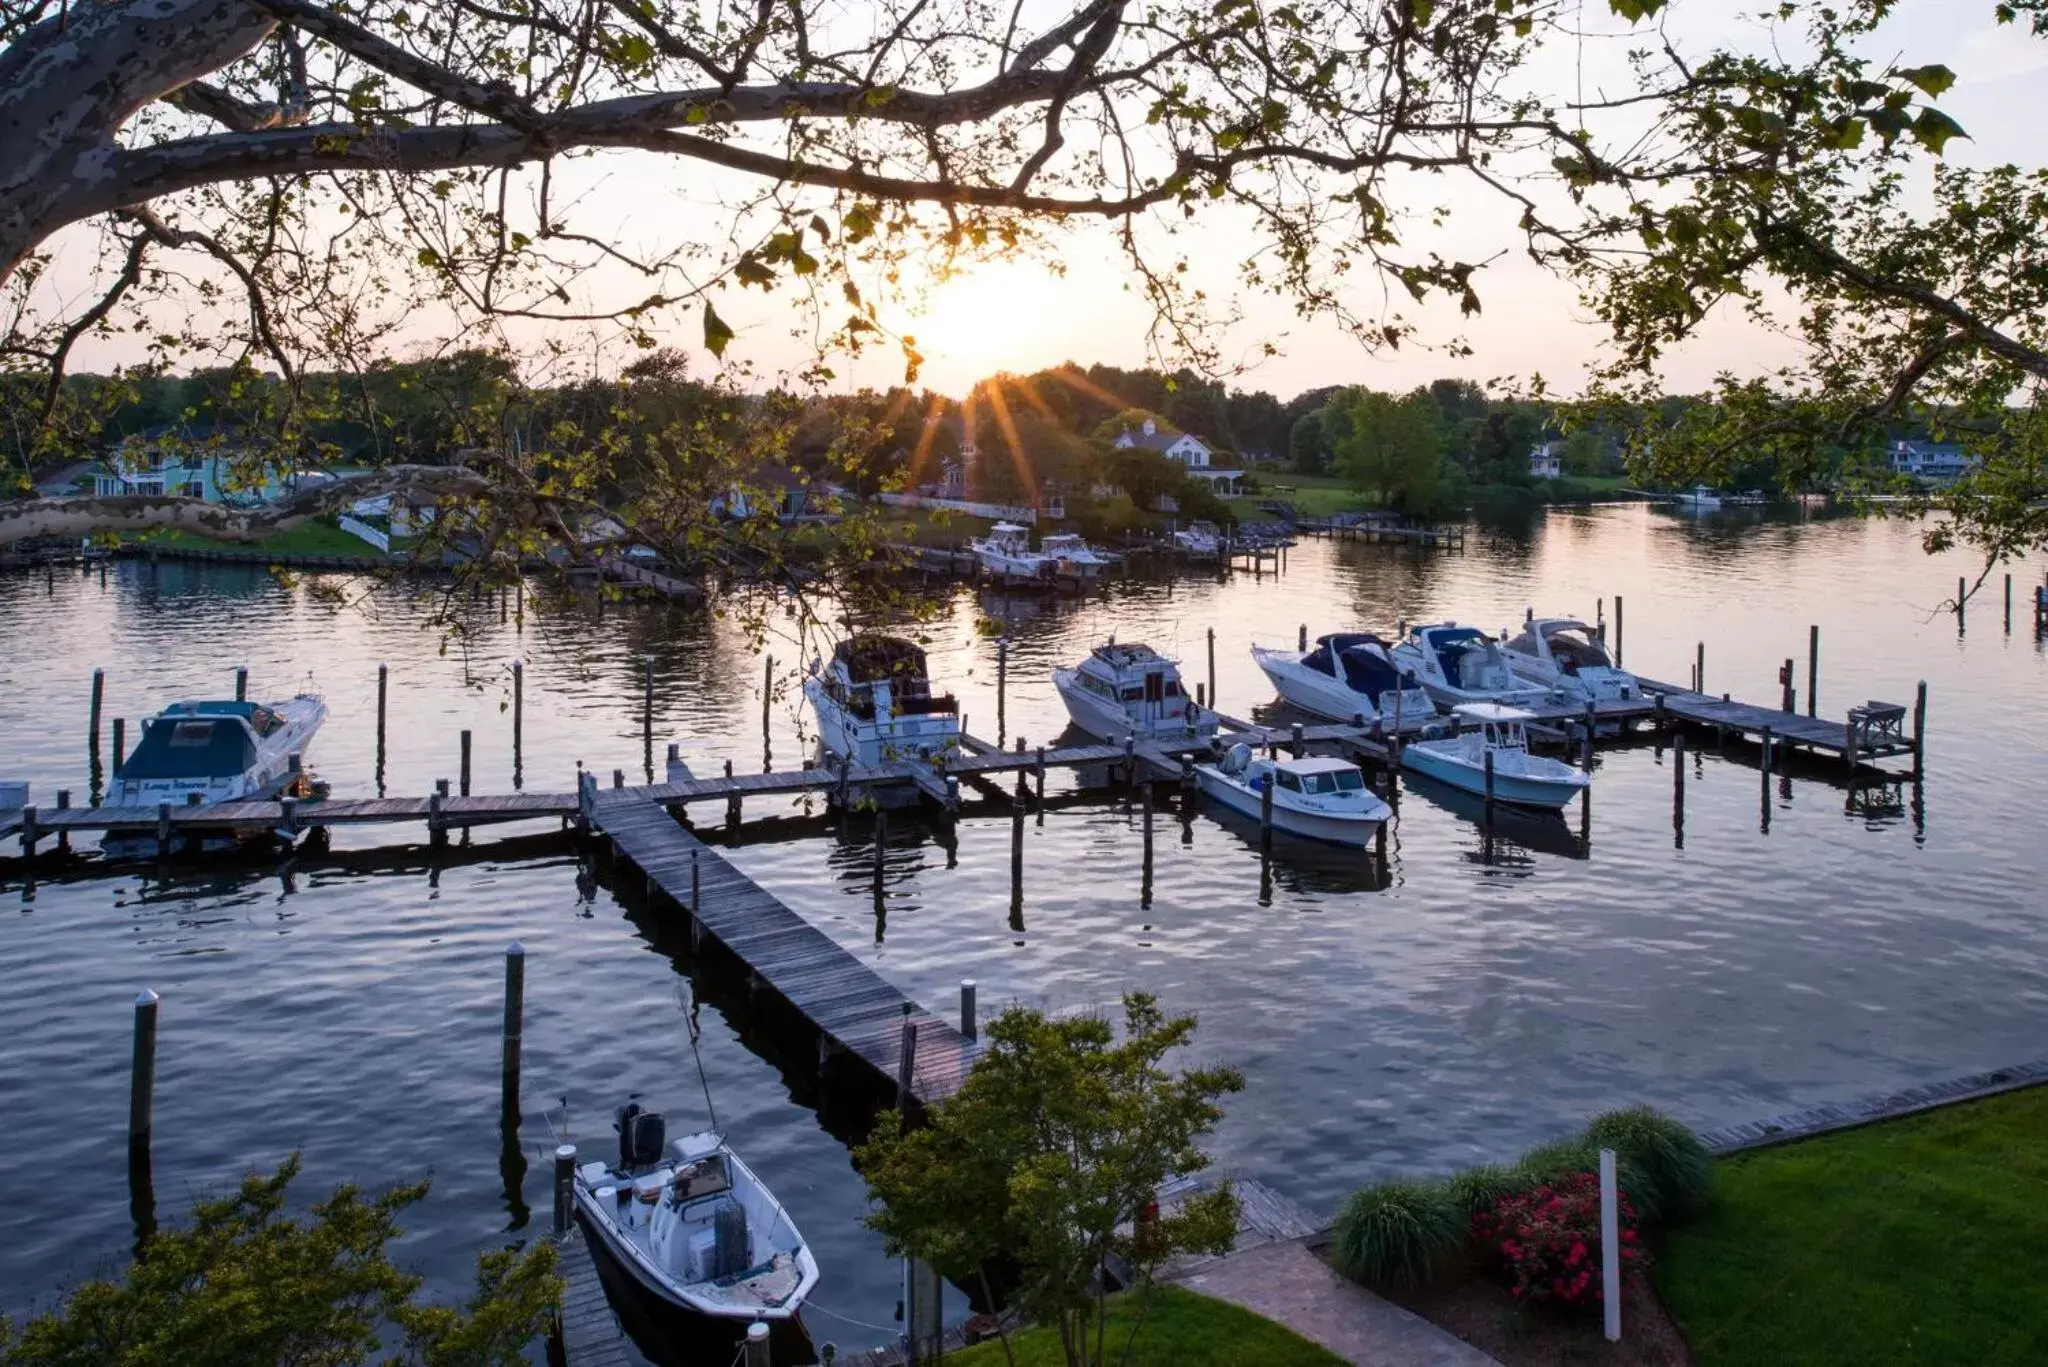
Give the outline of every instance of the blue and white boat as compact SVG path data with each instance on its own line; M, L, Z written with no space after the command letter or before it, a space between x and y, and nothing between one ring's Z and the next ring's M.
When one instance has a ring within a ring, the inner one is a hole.
M1550 689L1555 694L1573 703L1601 700L1629 700L1642 696L1636 676L1618 668L1605 646L1604 631L1575 618L1528 619L1521 632L1506 640L1502 649L1512 673L1522 681Z
M1331 757L1267 758L1254 755L1248 745L1236 744L1216 763L1193 766L1199 791L1239 813L1260 819L1265 789L1272 788L1272 825L1276 831L1317 841L1361 848L1369 843L1377 828L1392 815L1391 808L1368 789L1358 767L1346 760Z
M1530 713L1496 703L1467 703L1451 709L1459 723L1472 723L1477 728L1441 738L1410 742L1401 749L1402 766L1473 794L1485 795L1487 756L1493 760L1493 794L1496 802L1546 809L1560 808L1589 787L1591 774L1557 760L1529 753L1525 729Z
M1286 703L1314 715L1336 721L1369 723L1377 716L1392 723L1398 714L1404 722L1436 715L1436 708L1426 692L1397 666L1387 642L1369 633L1332 633L1319 637L1313 649L1300 652L1255 646L1250 653Z
M181 701L144 720L137 744L116 768L105 799L109 807L155 808L166 803L179 808L268 799L306 785L303 756L328 713L323 699L309 691L279 702L222 701ZM155 850L155 829L115 828L102 840L102 851L114 858L129 852L139 842ZM260 828L225 830L205 838L206 847L227 846L262 833Z
M1527 706L1546 701L1550 690L1516 679L1498 643L1478 629L1449 621L1412 628L1406 640L1392 649L1391 658L1404 674L1411 676L1440 706L1453 709L1465 703L1488 702Z

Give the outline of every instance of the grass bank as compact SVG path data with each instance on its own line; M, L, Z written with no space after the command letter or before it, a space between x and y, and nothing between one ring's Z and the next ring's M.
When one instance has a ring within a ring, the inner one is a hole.
M221 540L182 531L170 531L140 534L126 538L128 544L168 551L217 551L308 556L347 556L383 559L383 554L375 547L326 520L313 519L254 543Z
M1702 1218L1674 1232L1655 1270L1659 1293L1681 1328L1699 1367L1817 1367L1821 1364L2015 1364L2048 1362L2048 1110L2048 1088L2033 1089L1733 1158L1719 1165L1716 1198Z
M1121 1353L1140 1305L1133 1297L1119 1296L1110 1300L1107 1359L1126 1362L1127 1367L1342 1367L1343 1360L1275 1323L1236 1306L1179 1288L1163 1285L1150 1290L1143 1323L1127 1359ZM1040 1326L1012 1336L1011 1344L1019 1367L1062 1367L1065 1361L1055 1329ZM992 1341L948 1356L947 1361L965 1367L1005 1367L1003 1345Z

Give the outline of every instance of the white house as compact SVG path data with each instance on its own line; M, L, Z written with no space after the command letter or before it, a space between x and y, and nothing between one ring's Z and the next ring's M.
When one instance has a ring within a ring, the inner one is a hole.
M1127 429L1120 433L1113 445L1119 449L1140 448L1155 451L1183 465L1190 476L1207 482L1213 491L1226 496L1237 494L1244 471L1218 468L1211 465L1211 449L1195 435L1161 429L1153 419L1148 418L1137 432Z
M1895 443L1891 455L1892 468L1897 473L1934 483L1950 483L1975 469L1979 461L1977 457L1965 452L1955 444L1902 440Z
M1563 474L1563 460L1566 443L1560 439L1542 441L1532 448L1528 459L1530 477L1541 479L1557 479Z

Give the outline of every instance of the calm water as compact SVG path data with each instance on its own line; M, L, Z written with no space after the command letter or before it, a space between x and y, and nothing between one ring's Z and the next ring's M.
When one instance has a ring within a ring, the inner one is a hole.
M1134 986L1201 1015L1200 1052L1241 1066L1251 1082L1215 1140L1217 1157L1324 1211L1361 1179L1506 1157L1610 1104L1643 1099L1705 1126L2041 1056L2048 1017L2048 909L2035 871L2048 779L2037 715L2048 663L2027 630L2003 634L1995 584L1964 635L1934 610L1966 563L1923 557L1910 527L1877 521L1689 523L1627 507L1553 514L1529 536L1428 559L1399 549L1311 542L1291 551L1287 576L1122 584L1086 603L1007 604L962 590L933 630L932 662L983 735L995 732L995 647L976 620L1007 611L1014 636L1006 726L1038 743L1065 728L1048 671L1112 632L1177 651L1200 680L1205 628L1216 627L1219 700L1240 715L1271 700L1244 647L1317 631L1451 617L1497 627L1523 610L1584 612L1626 594L1626 663L1656 677L1683 679L1702 640L1709 687L1774 701L1778 666L1822 626L1821 710L1930 687L1930 761L1923 793L1896 789L1866 813L1819 767L1765 791L1744 753L1691 755L1682 847L1672 828L1670 755L1646 743L1602 755L1587 851L1571 829L1525 824L1487 853L1471 814L1419 790L1404 797L1384 889L1360 858L1286 848L1265 868L1252 835L1193 810L1161 813L1150 905L1144 904L1137 815L1112 799L1061 803L1028 831L1025 902L1011 916L1006 812L964 816L950 851L913 820L892 821L885 897L872 895L869 824L804 818L799 801L750 805L735 860L912 995L950 1012L960 977L978 978L985 1010L1016 999L1061 1010L1100 1007ZM703 1111L677 1001L691 966L661 924L637 925L545 826L486 831L437 862L390 830L339 835L333 858L157 879L140 871L3 883L0 1083L16 1159L1 1175L0 1312L19 1312L124 1257L132 1242L122 1141L131 999L145 985L164 994L154 1150L160 1210L302 1151L307 1196L338 1182L435 1178L401 1251L443 1293L462 1286L474 1256L546 1209L544 1108L566 1094L576 1136L605 1143L609 1107L633 1089L692 1124ZM656 657L656 745L676 739L697 768L760 765L760 656L735 627L657 610L539 605L521 629L485 607L466 646L447 645L405 593L223 569L122 563L107 575L0 578L0 774L83 795L89 672L107 668L107 716L138 717L176 696L224 693L245 661L258 698L317 683L333 710L311 759L339 796L375 792L375 664L391 664L390 792L419 793L456 770L458 730L475 730L478 792L511 784L507 661L526 658L525 784L567 790L577 764L640 773L640 657ZM843 1139L859 1108L817 1090L807 1049L758 1022L734 984L702 983L705 1059L722 1123L816 1244L825 1270L813 1332L849 1345L879 1342L894 1305L898 1275L857 1222L864 1202ZM503 945L528 947L524 1182L500 1169L496 1063ZM776 699L768 748L783 767L802 752L796 706Z

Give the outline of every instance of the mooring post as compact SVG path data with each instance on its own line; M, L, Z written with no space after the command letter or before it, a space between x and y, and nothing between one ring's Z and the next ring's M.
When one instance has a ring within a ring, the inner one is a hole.
M1615 597L1615 611L1613 621L1613 653L1617 668L1621 667L1623 651L1623 596L1618 593Z
M171 805L167 802L160 802L158 806L156 838L157 842L157 852L159 859L167 859L170 853L172 836Z
M960 983L960 1032L964 1038L973 1039L977 1037L978 1030L977 1007L977 984L974 978L963 978Z
M1154 810L1152 786L1148 781L1141 790L1142 859L1141 870L1141 904L1146 907L1151 905L1154 861Z
M1596 720L1596 706L1592 699L1587 700L1584 715L1584 732L1582 740L1582 768L1590 773L1593 761Z
M1774 749L1773 728L1766 726L1761 729L1761 772L1766 792L1773 767Z
M1786 657L1781 668L1781 681L1782 687L1781 710L1787 713L1796 713L1796 696L1793 682L1794 674L1794 660Z
M1274 783L1270 769L1262 778L1260 794L1260 823L1262 844L1270 846L1273 830L1273 799Z
M737 826L740 822L742 810L741 798L737 789L729 787L727 797L727 825ZM730 757L723 762L724 776L730 782L733 778L733 764Z
M1215 670L1215 629L1211 626L1207 631L1207 677L1206 681L1208 706L1219 707Z
M916 1048L916 1024L913 1017L914 1008L912 1003L907 1000L902 1003L901 1012L899 1063L897 1078L897 1107L899 1111L906 1109L913 1089Z
M649 758L649 769L651 764L653 736L654 692L654 656L646 653L643 657L643 751Z
M1927 695L1927 683L1923 680L1917 684L1913 718L1913 730L1912 735L1915 781L1924 777L1924 735Z
M2011 631L2012 613L2012 576L2009 572L2004 575L2004 632L2009 635Z
M691 876L690 909L693 919L701 914L701 881L699 851L693 848L691 856Z
M888 825L886 808L876 811L872 864L874 885L878 892L882 884L884 875L888 834Z
M764 740L769 736L771 728L771 710L773 694L774 660L771 654L764 658L764 670L762 696L762 728Z
M1006 727L1006 707L1007 661L1009 642L1007 636L997 638L997 685L998 743L1000 746Z
M1704 641L1697 643L1694 676L1694 693L1705 694L1704 677Z
M89 712L89 742L92 756L96 763L99 750L104 687L104 668L94 668L92 676Z
M466 797L471 794L472 760L472 731L464 728L460 733L460 752L459 789L460 795Z
M756 1320L749 1325L746 1331L744 1346L744 1367L772 1367L770 1329L764 1321Z
M1024 816L1026 793L1026 782L1021 772L1018 777L1016 795L1012 805L1011 842L1011 870L1013 903L1021 896L1024 856Z
M1302 757L1305 752L1304 729L1303 725L1297 722L1292 724L1290 734L1292 755L1296 758Z
M554 1152L553 1195L553 1228L557 1238L566 1236L572 1223L574 1208L573 1189L577 1147L572 1143L557 1145Z
M1966 578L1959 575L1956 602L1956 611L1959 633L1963 630L1965 622L1965 606L1967 586Z
M159 997L155 990L145 989L135 998L131 1063L131 1083L128 1136L131 1148L148 1145L153 1127L153 1096L158 1025Z
M377 684L375 730L375 778L379 797L383 796L385 790L388 681L388 664L380 663L377 670Z
M1673 772L1673 816L1676 844L1682 849L1684 817L1685 783L1685 749L1683 732L1673 734L1672 752Z
M443 808L449 785L446 779L436 780L434 789L429 796L429 807L428 820L430 839L430 844L437 847L446 843L446 832Z
M114 777L118 777L124 761L125 749L125 718L115 717L112 723L111 773Z
M1489 746L1484 753L1483 775L1484 781L1484 813L1485 823L1490 830L1494 819L1496 783L1495 778L1495 755L1493 749Z
M247 700L248 667L246 665L237 667L235 675L235 701L240 702Z
M1039 745L1035 752L1035 808L1039 821L1042 825L1045 802L1046 757L1045 746Z
M523 692L523 661L515 658L511 665L513 684L512 713L512 742L515 790L521 786L522 774ZM380 701L380 720L382 714Z
M1307 627L1305 623L1298 626L1298 633L1297 650L1305 653L1307 649Z
M512 1116L518 1114L519 1100L523 1023L523 993L525 952L521 943L516 940L508 944L504 952L504 1006L501 1063L501 1091L505 1113Z
M1623 1257L1619 1231L1619 1199L1616 1151L1610 1148L1602 1148L1598 1153L1599 1170L1601 1237L1601 1260L1603 1284L1604 1333L1608 1342L1618 1342L1621 1336L1621 1269Z

